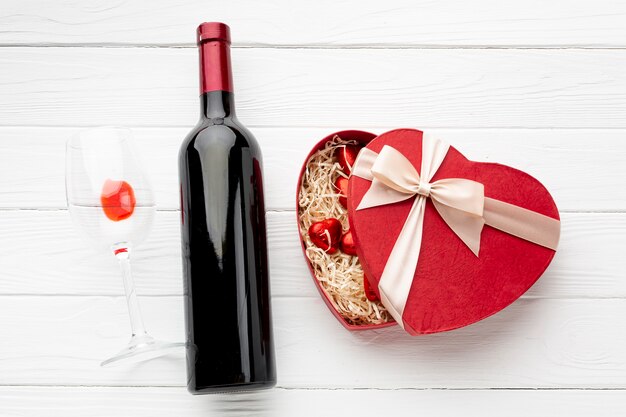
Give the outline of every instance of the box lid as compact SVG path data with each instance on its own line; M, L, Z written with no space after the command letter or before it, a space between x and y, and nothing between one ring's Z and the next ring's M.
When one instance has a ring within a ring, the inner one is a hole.
M424 334L446 331L472 324L505 308L527 291L543 273L553 258L556 250L500 230L487 223L479 234L480 249L477 256L442 217L434 205L432 196L410 195L404 200L367 208L358 207L372 186L372 180L357 175L366 151L361 151L351 177L348 194L348 208L351 228L364 271L376 293L384 302L385 295L380 293L380 281L395 244L417 199L424 197L425 201L421 236L412 236L420 242L417 265L402 264L400 270L413 275L408 284L406 297L400 316L404 328L411 334ZM523 233L545 220L557 235L560 229L558 210L550 194L541 183L526 173L500 164L471 162L453 147L449 147L429 184L443 179L457 178L470 180L484 185L484 196L490 201L503 202L531 212L531 220L520 227ZM398 129L380 135L367 144L365 149L380 154L384 147L390 147L402 154L421 175L423 132L412 129ZM395 264L404 262L401 255ZM408 250L405 255L409 258L412 252ZM387 274L386 280L395 279Z

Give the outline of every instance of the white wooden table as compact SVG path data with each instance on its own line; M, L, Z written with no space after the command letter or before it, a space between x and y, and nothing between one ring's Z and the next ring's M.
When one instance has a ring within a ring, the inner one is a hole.
M288 1L103 1L4 0L0 6L0 375L0 416L303 416L396 415L614 416L626 413L626 3L619 0L484 0ZM396 127L417 127L437 131L472 159L503 162L527 171L549 186L563 214L563 235L559 253L546 274L529 293L506 310L478 324L451 333L412 338L397 328L350 334L335 321L315 290L299 248L294 211L296 173L312 144L330 132L351 127L379 132ZM155 230L135 255L135 272L147 325L155 336L183 340L176 156L181 140L197 119L197 55L193 36L198 22L222 19L233 27L235 87L240 118L255 133L262 146L265 163L274 316L279 382L275 390L249 395L193 397L186 393L183 356L164 358L128 368L101 369L98 363L126 343L129 331L120 277L114 260L85 246L71 227L64 200L64 142L77 128L111 124L133 127L157 192L159 210Z

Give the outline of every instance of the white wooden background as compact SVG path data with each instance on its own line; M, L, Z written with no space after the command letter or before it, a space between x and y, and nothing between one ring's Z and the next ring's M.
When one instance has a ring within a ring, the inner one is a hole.
M113 0L85 1L3 0L0 6L0 374L0 416L297 416L396 415L614 416L626 413L626 3L620 0L481 0L289 1ZM555 261L537 285L510 308L478 324L451 333L412 338L397 328L350 334L335 321L315 291L299 248L293 205L297 170L312 144L334 130L354 128L379 132L396 127L418 127L437 131L472 159L505 162L540 178L553 193L563 214L562 244ZM276 390L246 395L193 397L186 393L183 356L160 359L129 368L100 369L98 363L126 343L129 328L116 261L85 247L71 227L64 202L64 141L80 127L113 124L133 127L157 191L159 211L152 237L136 252L135 271L147 324L154 336L178 340L183 338L182 293L176 187L176 153L183 137L197 119L197 57L193 32L200 21L223 20L232 26L235 81L240 118L259 138L265 158L273 304L279 380Z

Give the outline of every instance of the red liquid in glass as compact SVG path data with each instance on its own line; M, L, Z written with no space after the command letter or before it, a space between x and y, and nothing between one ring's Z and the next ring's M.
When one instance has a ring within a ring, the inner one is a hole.
M134 191L131 185L125 181L119 181L107 179L104 184L101 195L101 202L103 211L108 218L113 221L120 221L129 218L133 213L135 208L136 202Z

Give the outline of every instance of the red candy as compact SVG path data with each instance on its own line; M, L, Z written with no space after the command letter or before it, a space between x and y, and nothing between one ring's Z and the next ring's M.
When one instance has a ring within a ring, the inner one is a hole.
M347 208L347 200L349 180L347 178L340 176L335 181L334 185L341 195L339 199L340 204L345 208Z
M343 235L341 239L341 243L340 246L342 251L347 254L355 256L357 254L356 251L356 246L353 239L352 233L353 232L349 231Z
M338 149L337 158L338 162L345 173L349 175L353 166L355 162L361 147L356 145L347 145Z
M119 181L107 179L103 186L101 194L101 200L102 208L106 216L113 221L120 221L128 218L133 214L136 203L134 191L131 185L125 181Z
M367 299L371 301L378 301L378 297L377 297L375 292L371 287L368 279L364 275L363 281L365 294Z
M309 236L312 242L318 247L325 250L326 253L333 254L338 250L341 240L342 226L338 219L330 218L312 224L308 231Z

